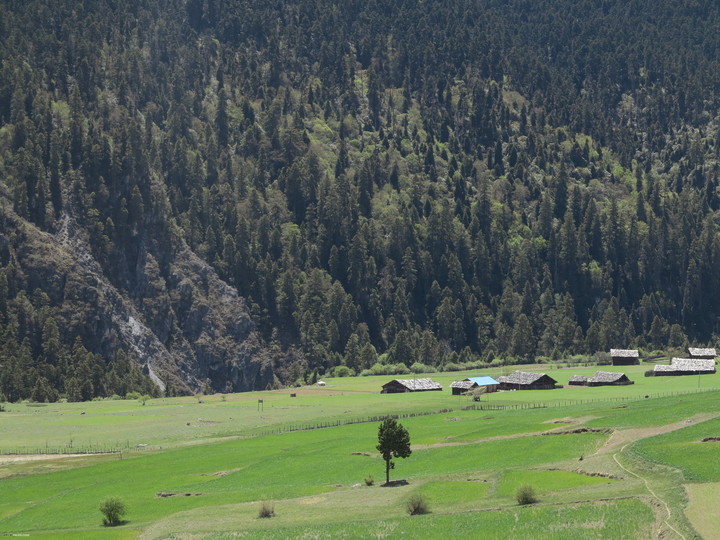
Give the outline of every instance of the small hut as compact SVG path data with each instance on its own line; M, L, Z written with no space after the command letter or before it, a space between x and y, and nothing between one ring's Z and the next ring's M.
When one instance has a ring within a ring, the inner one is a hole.
M461 395L466 393L478 387L478 384L473 381L467 379L465 380L452 382L450 386L453 395Z
M655 365L653 371L646 372L646 376L677 376L703 374L711 374L716 372L715 360L710 359L699 359L673 358L670 365Z
M470 377L464 380L474 381L479 387L485 387L486 393L494 392L498 390L499 382L491 377L487 376L481 376L477 377Z
M557 381L544 373L530 373L519 370L508 376L502 376L498 378L500 390L538 390L553 389L557 387Z
M593 376L587 379L587 386L594 386L617 385L615 386L624 385L629 385L634 384L624 373L620 373L601 371L597 371Z
M688 350L690 359L714 360L717 356L716 349L714 348L689 348Z
M568 384L574 386L587 386L588 377L581 375L575 375L570 378L570 379Z
M419 378L417 379L395 379L383 385L381 393L400 393L426 391L441 391L443 386L429 378Z
M624 365L639 365L639 354L638 350L616 349L611 349L610 354L613 366Z

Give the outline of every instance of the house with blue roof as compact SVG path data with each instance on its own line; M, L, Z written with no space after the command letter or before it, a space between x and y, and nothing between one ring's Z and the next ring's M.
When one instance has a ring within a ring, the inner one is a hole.
M488 376L483 376L479 377L473 377L467 378L461 381L455 381L450 385L453 395L461 395L471 391L477 388L484 387L486 392L495 392L498 388L499 382Z

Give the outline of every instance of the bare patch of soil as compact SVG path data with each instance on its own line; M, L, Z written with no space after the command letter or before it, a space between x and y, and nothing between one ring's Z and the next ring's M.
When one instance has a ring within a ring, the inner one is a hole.
M607 428L593 428L585 426L569 429L561 429L550 430L542 433L541 435L566 435L571 434L594 433L609 433L612 431Z
M472 445L492 441L505 440L526 437L530 437L544 435L577 433L596 432L601 432L605 433L610 431L604 428L596 428L580 427L569 430L563 427L559 427L545 432L537 433L521 433L488 437L471 441L438 443L423 445L411 445L413 450L417 450L455 446ZM586 420L582 418L574 419L579 423ZM587 417L588 420L593 417Z
M221 471L219 471L212 473L203 473L199 476L210 476L223 477L238 471L242 470L242 468L237 468L233 469Z
M180 493L162 492L158 492L156 495L157 498L181 497L183 496L187 497L192 496L200 496L203 494L201 493Z
M612 474L599 472L590 472L576 469L571 471L577 474L590 477L596 477L612 479L617 480L623 479L623 477L617 476ZM536 470L564 471L567 469L553 468L547 469L533 469Z
M327 500L327 497L310 497L312 498L302 499L301 498L300 503L306 505L311 505L319 503L324 501Z
M551 424L558 424L562 423L567 424L583 424L598 417L589 415L588 416L572 417L566 417L548 420L542 423Z
M712 437L707 437L703 438L701 442L720 442L720 437L716 436Z
M59 459L77 458L81 458L98 455L112 454L115 452L102 452L89 454L85 453L79 453L75 454L71 453L59 454L16 454L0 455L0 464L5 463L17 463L37 461L47 461Z
M361 456L372 457L372 454L367 452L352 452L351 455L356 455Z

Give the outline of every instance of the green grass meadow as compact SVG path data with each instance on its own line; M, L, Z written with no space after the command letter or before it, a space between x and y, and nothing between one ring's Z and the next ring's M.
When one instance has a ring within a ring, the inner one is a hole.
M716 418L708 421L696 423L681 430L639 441L635 448L636 453L649 460L674 467L680 469L688 480L695 482L720 482L720 419ZM704 438L718 437L718 441L712 441L702 442Z
M483 538L538 538L572 538L581 531L586 538L656 538L658 515L645 483L622 469L611 454L601 449L612 442L613 430L648 429L720 410L719 376L643 378L646 365L621 369L637 382L633 386L505 392L486 395L476 404L467 397L450 395L448 384L470 373L432 374L446 388L441 392L379 395L380 385L392 377L328 379L328 386L277 391L150 400L145 405L132 401L100 401L88 403L8 404L0 415L0 453L123 450L115 453L21 461L0 454L0 534L19 534L52 538L326 538L358 538L379 537L438 538L460 533ZM671 432L638 440L628 448L632 463L645 463L659 476L660 465L679 473L685 482L720 482L720 470L713 456L720 443L699 443L703 437L720 436L720 419L708 419ZM395 413L410 433L414 453L406 460L398 460L390 478L407 482L403 485L384 487L384 463L375 449L378 418ZM118 527L103 528L98 506L108 497L120 497L127 505L126 523ZM540 502L530 506L518 506L514 494L523 483L534 486ZM404 504L417 493L428 501L429 515L408 516ZM572 374L592 374L596 367L547 370L562 385ZM683 502L682 486L667 480L667 497L674 503ZM257 511L264 500L274 505L276 517L260 520ZM691 537L697 533L681 515L671 524ZM364 480L372 475L375 483L368 487Z

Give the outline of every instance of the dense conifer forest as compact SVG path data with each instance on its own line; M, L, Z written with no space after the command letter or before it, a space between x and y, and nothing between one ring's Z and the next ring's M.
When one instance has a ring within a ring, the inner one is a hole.
M0 399L89 399L113 394L245 390L309 380L326 373L408 372L588 355L614 347L657 349L719 343L720 287L720 5L704 0L282 0L257 2L236 0L1 0L0 5Z

